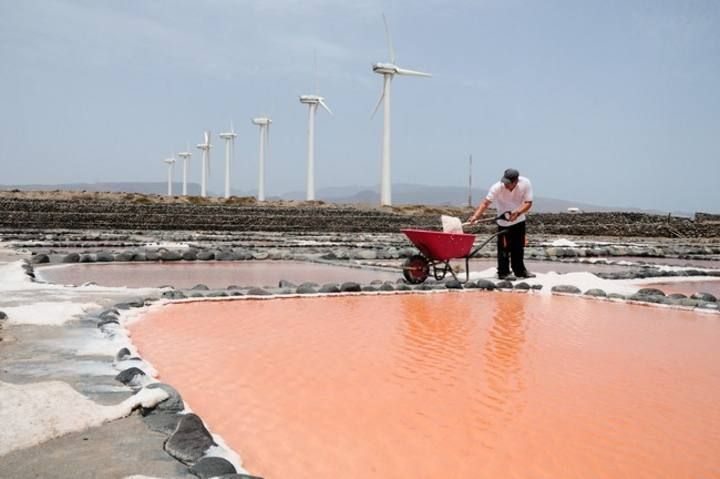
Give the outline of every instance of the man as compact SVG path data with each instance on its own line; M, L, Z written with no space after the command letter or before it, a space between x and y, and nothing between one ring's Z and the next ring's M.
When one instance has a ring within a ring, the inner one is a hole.
M527 178L520 176L518 170L510 168L505 171L503 177L491 187L486 197L479 205L467 222L474 224L494 201L498 214L507 213L506 218L498 220L499 234L497 238L497 271L499 279L514 279L510 273L510 266L516 278L531 278L536 276L526 270L524 263L525 229L526 213L532 208L533 194L531 182Z

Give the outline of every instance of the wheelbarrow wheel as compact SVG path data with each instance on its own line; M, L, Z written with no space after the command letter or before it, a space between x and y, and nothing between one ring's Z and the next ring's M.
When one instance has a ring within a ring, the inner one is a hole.
M419 284L425 281L429 274L429 262L423 255L413 255L404 262L403 267L403 275L406 281L411 284Z

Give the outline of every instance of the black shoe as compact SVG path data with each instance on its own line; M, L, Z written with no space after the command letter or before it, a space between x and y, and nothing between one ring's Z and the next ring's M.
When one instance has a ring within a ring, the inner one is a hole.
M505 274L498 274L498 279L503 280L513 281L517 279L515 276L509 273Z
M524 279L535 278L536 276L536 275L528 271L525 271L524 274L520 274L516 276L519 278Z

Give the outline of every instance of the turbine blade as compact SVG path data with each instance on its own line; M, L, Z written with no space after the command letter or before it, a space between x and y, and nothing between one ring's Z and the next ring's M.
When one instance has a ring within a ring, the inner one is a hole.
M385 92L385 88L383 86L383 90L379 99L375 106L371 115L371 119L374 118L375 115L380 106L384 99Z
M392 42L386 18L383 12L382 16L384 24L386 36L386 39L388 46L390 62L394 64L396 60L395 53Z
M319 103L329 114L333 115L333 113L326 103L325 104L324 100L319 100Z
M433 76L429 73L407 69L397 67L396 73L400 75L416 76L427 77Z

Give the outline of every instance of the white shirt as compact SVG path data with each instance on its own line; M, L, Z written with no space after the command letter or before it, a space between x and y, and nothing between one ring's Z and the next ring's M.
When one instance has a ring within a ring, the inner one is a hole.
M531 182L525 177L519 176L515 188L511 191L505 187L500 180L491 187L486 198L489 202L494 202L498 215L509 211L513 211L519 208L524 202L533 201L533 192ZM515 219L515 221L511 222L504 220L498 220L499 226L510 226L526 220L526 215L522 214Z

